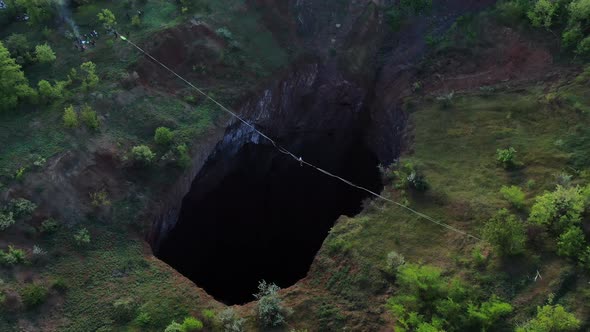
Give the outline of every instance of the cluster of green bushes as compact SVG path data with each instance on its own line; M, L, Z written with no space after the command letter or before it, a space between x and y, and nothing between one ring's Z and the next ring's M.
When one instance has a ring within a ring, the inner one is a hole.
M512 21L522 19L527 20L533 27L542 28L560 33L562 44L563 47L580 55L590 55L590 1L586 0L507 0L498 4L498 10L501 16L506 18Z
M0 41L0 75L2 79L0 82L0 111L5 111L13 109L17 106L19 102L27 101L32 103L36 103L40 101L47 103L66 98L67 88L78 84L85 92L98 85L99 80L96 71L96 67L94 63L90 62L86 62L81 65L79 74L75 69L72 69L66 81L57 81L52 84L46 80L39 80L37 90L31 87L17 59L26 59L31 57L29 52L19 44L26 42L21 40L20 35L14 35L7 41L14 44L12 53L16 54L16 59L12 57L7 48ZM51 62L55 60L55 55L48 45L38 45L35 49L35 59L41 62Z
M185 143L178 143L174 144L175 140L175 132L166 127L159 127L155 130L154 137L154 141L159 148L168 150L163 155L161 160L175 160L178 166L182 168L187 168L190 164L190 157L188 148ZM131 150L131 158L137 165L146 166L153 164L156 158L156 155L148 145L136 145Z
M397 294L388 300L387 307L394 317L396 323L395 331L481 331L490 330L499 327L503 324L502 318L511 313L513 309L511 305L494 296L487 298L478 294L477 290L469 287L462 280L443 276L440 269L426 265L404 264L398 267L396 283L399 287Z
M4 230L15 224L17 220L23 220L31 216L37 207L35 203L23 198L18 198L10 201L7 205L0 209L0 231Z

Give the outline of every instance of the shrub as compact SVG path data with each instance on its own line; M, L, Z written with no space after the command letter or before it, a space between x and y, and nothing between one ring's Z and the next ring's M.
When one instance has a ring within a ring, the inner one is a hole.
M12 199L9 204L11 210L14 214L16 218L22 218L30 216L37 208L36 204L26 199L22 198Z
M72 105L70 105L64 109L63 120L65 126L69 128L73 128L77 127L79 123L78 120L78 116L74 109Z
M51 47L47 44L43 44L45 45L37 45L35 48L35 55L38 62L43 63L50 63L55 61L56 60L56 56L54 52Z
M191 317L186 317L183 322L182 325L182 331L185 332L192 332L200 330L203 328L203 323L199 320L197 318Z
M511 313L513 308L510 304L500 301L495 295L489 300L484 302L479 305L469 304L468 307L468 317L473 323L475 325L483 327L480 331L487 331L491 327L501 318Z
M531 10L527 14L528 18L530 19L531 23L534 27L539 27L550 28L552 24L552 20L558 6L558 2L553 2L549 0L537 0L535 4Z
M519 187L515 186L502 186L500 192L504 198L505 199L513 206L518 209L522 209L524 207L525 195L524 193Z
M517 332L547 332L558 331L562 332L573 331L577 331L580 327L580 321L572 314L566 311L562 305L546 305L542 307L537 307L537 316L528 322L522 327L516 329Z
M398 165L397 166L397 170L393 171L393 176L395 180L394 186L398 189L404 189L409 188L414 189L418 191L423 191L427 190L429 186L423 175L419 173L416 166L412 162L408 161L405 161Z
M404 265L405 264L405 260L404 256L400 254L395 251L392 251L387 254L386 261L386 270L389 274L394 275L397 273L398 269Z
M146 165L148 165L152 163L155 157L155 155L148 146L144 145L140 145L132 148L132 154L133 160L139 163Z
M105 206L109 206L111 205L111 201L109 200L108 193L104 189L97 192L91 193L90 194L91 202L92 206L97 207Z
M82 108L80 115L82 121L89 129L96 130L100 127L100 122L98 118L97 113L88 105L84 105Z
M517 165L515 160L517 151L512 147L507 148L509 149L498 149L497 152L497 160L505 169L509 169Z
M86 245L90 243L91 240L90 237L89 231L85 228L80 228L74 235L75 244L81 247Z
M144 326L143 327L150 325L152 319L150 314L142 311L142 312L139 313L135 319L135 323L140 326Z
M179 167L183 168L187 168L190 166L191 162L190 156L186 144L181 144L176 147L176 151L178 156L177 162Z
M581 228L577 226L572 226L567 230L559 236L558 240L557 249L558 247L557 253L562 256L571 257L577 257L581 253L582 253L586 243L584 234Z
M59 277L52 282L52 283L51 287L55 290L61 293L64 293L69 288L66 281L63 278Z
M54 218L49 218L42 222L41 226L40 227L40 232L43 233L50 234L55 232L59 229L60 225L57 220L53 219Z
M217 318L219 323L222 328L224 332L242 332L246 330L244 326L246 319L238 317L234 310L231 308L227 308L218 314Z
M263 326L268 327L277 327L283 325L285 322L285 315L287 311L283 304L277 292L281 289L276 285L262 280L258 286L259 292L253 296L258 300L257 309L258 317Z
M555 191L551 192L547 192L537 197L535 203L532 207L529 217L529 221L551 227L559 233L567 229L571 226L579 224L586 206L587 200L582 190L579 186L567 188L558 185Z
M121 322L129 322L132 318L136 316L136 312L137 308L136 304L132 298L122 298L117 300L113 304L113 317L116 321Z
M85 62L80 65L81 73L80 78L82 82L82 88L87 91L94 87L98 84L99 80L98 76L96 74L96 65L92 62Z
M116 24L117 24L115 15L108 9L103 9L102 11L97 14L98 19L103 25L103 26L106 30L110 30L113 29Z
M131 20L131 24L135 27L139 27L141 24L141 20L139 16L140 15L134 15Z
M17 222L15 221L13 213L9 211L2 211L4 212L0 212L0 231L2 231L8 228Z
M23 290L21 295L26 306L30 308L35 307L45 302L48 296L48 290L44 286L39 284L34 283L26 286Z
M166 146L166 145L170 144L174 137L174 133L168 128L164 127L158 127L155 132L154 139L157 144Z
M430 266L423 266L412 264L406 264L398 270L397 282L399 287L397 294L388 300L387 306L396 321L396 326L405 331L477 331L494 330L493 326L504 316L511 312L512 308L508 303L504 303L494 296L479 305L473 291L471 292L460 279L443 277L440 269Z
M59 99L63 97L63 84L57 83L53 87L49 82L45 80L38 81L39 96L44 100L48 102L55 99Z
M17 106L18 102L27 99L36 99L36 91L30 87L28 81L23 72L20 65L11 57L8 51L0 41L0 72L2 77L0 81L0 111L12 110Z
M174 321L173 321L165 328L164 332L184 332L182 328L182 325Z
M13 265L24 263L25 261L26 255L23 249L15 249L13 246L9 245L7 251L0 250L0 265L11 266L15 266Z
M526 239L526 234L525 225L519 220L505 209L501 209L484 225L483 236L488 242L494 246L498 253L503 256L507 256L519 254L524 251Z

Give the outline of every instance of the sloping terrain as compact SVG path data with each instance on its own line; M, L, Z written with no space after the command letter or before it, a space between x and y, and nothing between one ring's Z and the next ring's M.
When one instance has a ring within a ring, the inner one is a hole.
M531 27L526 11L516 15L511 2L452 0L430 1L233 1L178 1L149 0L116 2L78 1L68 7L83 34L97 29L102 37L84 53L73 47L68 27L60 16L42 22L45 32L3 11L0 39L6 44L12 34L23 34L34 44L50 43L58 58L51 64L23 63L24 73L34 88L40 80L72 80L60 98L21 103L14 109L0 114L0 222L15 218L0 234L0 331L239 331L244 330L351 331L542 331L533 318L546 310L560 312L549 318L556 325L546 331L582 331L589 327L589 185L588 73L579 57L560 48L559 37ZM369 188L423 215L352 189L287 157L250 127L235 119L103 27L96 16L103 9L110 9L118 19L117 29L162 62L303 159ZM101 81L91 88L69 70L91 60ZM266 278L284 289L254 298L259 281ZM97 112L98 129L88 125L83 116L86 105ZM82 123L69 127L64 110L71 105ZM154 132L164 126L174 133L166 140ZM179 326L189 318L200 320L191 328ZM554 210L539 203L556 201Z

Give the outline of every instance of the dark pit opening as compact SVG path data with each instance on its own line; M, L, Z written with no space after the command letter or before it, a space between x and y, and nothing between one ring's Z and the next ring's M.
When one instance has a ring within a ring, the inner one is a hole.
M223 151L216 152L209 160L194 181L190 193L184 198L178 223L161 245L156 255L203 288L216 299L227 304L242 304L252 300L259 281L263 279L283 287L291 286L306 275L316 254L337 218L342 215L352 216L360 212L362 201L369 195L308 167L302 167L296 162L267 145L248 143L232 156L226 156ZM339 135L332 133L291 146L307 160L345 178L376 191L382 188L377 167L379 161L357 136L349 132Z

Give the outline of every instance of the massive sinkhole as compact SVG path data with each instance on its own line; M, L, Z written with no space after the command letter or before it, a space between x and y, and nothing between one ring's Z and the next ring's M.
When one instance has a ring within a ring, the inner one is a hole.
M362 201L369 195L299 163L268 145L247 143L238 152L228 155L221 149L211 156L192 184L191 191L185 196L177 224L160 246L156 255L197 284L218 300L227 304L242 304L252 300L259 281L263 279L283 287L291 286L306 275L316 254L337 218L342 215L352 216L360 212ZM380 175L377 166L379 161L356 134L348 132L340 135L329 133L289 146L309 161L352 181L377 191L381 189Z

